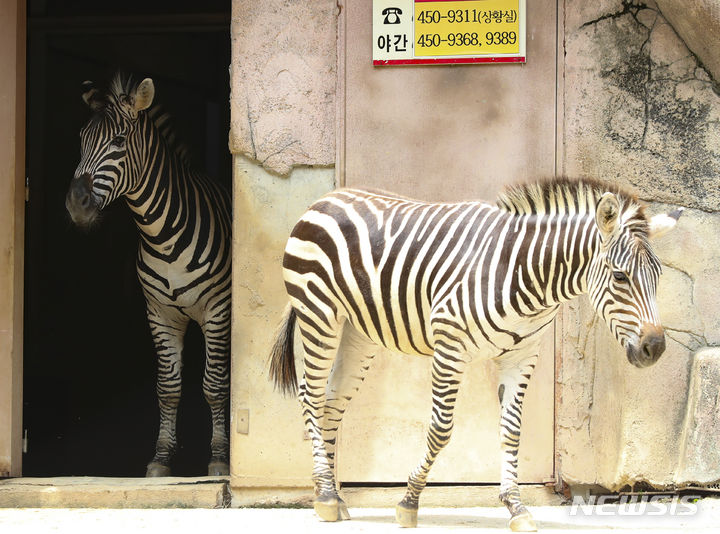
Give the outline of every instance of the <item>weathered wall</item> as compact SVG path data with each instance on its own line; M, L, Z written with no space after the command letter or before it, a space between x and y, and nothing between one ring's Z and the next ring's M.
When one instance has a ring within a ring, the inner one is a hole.
M311 457L309 441L303 439L303 426L297 401L273 392L266 365L273 334L280 320L287 299L282 282L282 255L287 238L296 221L311 203L335 186L335 109L337 4L329 0L306 2L234 0L232 16L231 117L230 148L234 155L233 300L231 404L231 481L237 502L250 495L264 494L262 487L310 487Z
M647 369L632 368L603 323L598 325L586 300L570 305L563 317L564 340L559 385L557 453L563 478L569 483L598 484L614 489L644 480L660 487L684 482L676 477L693 355L701 347L720 343L720 210L720 190L717 179L720 169L720 101L711 77L652 1L641 4L608 0L590 3L579 0L565 1L566 54L563 87L565 104L563 173L572 176L586 175L607 179L629 187L649 203L650 214L683 206L687 208L674 232L654 243L664 269L659 290L659 306L667 336L667 351L656 365Z
M335 161L335 111L337 4L333 1L289 2L281 0L253 1L235 0L233 4L232 27L233 61L232 65L230 150L234 154L241 154L273 172L286 176L295 165L333 165Z
M297 168L286 178L272 174L242 156L236 156L234 167L235 204L234 234L233 293L231 443L231 482L234 487L309 487L312 467L309 441L303 439L304 430L299 405L294 398L284 398L276 392L268 378L267 360L273 336L287 301L282 281L282 255L287 238L296 221L313 201L334 187L334 169Z
M657 0L657 4L664 17L672 26L690 50L696 55L704 67L712 74L717 91L720 78L720 30L720 3L716 0L695 0L688 2L678 2L674 0Z
M347 185L379 188L416 198L438 201L452 201L495 198L505 184L553 176L555 171L556 127L557 13L556 0L534 0L527 3L527 64L390 67L373 67L371 60L372 24L370 0L347 2L346 90L345 176Z
M678 476L678 461L687 431L687 395L697 349L720 344L720 225L720 192L716 178L720 169L720 100L699 49L691 52L652 0L638 5L629 0L563 1L565 56L559 78L560 174L603 178L634 189L653 213L681 206L687 208L675 231L655 243L664 268L659 297L661 313L667 329L667 351L656 365L645 370L632 367L605 327L595 317L586 300L574 302L561 316L562 357L558 375L556 452L560 471L567 483L600 484L613 489L645 480L661 487L684 482ZM335 128L342 128L342 118L336 115L337 60L336 55L337 10L335 2L320 0L302 6L275 0L261 5L249 0L233 1L232 128L230 146L235 156L235 211L232 441L233 487L302 486L309 484L310 455L295 401L275 397L266 378L266 351L286 297L279 286L281 252L292 224L310 202L335 185ZM696 25L694 38L702 40L702 29ZM424 184L429 192L438 185ZM268 40L268 28L276 29ZM466 72L458 69L440 74Z
M377 188L432 201L458 201L482 198L492 200L507 183L553 176L555 168L556 125L557 17L555 0L534 0L527 5L527 64L390 67L374 67L371 60L372 14L369 0L345 1L345 128L344 173L346 186ZM342 482L403 482L424 453L429 412L430 360L380 351L365 382L353 399L339 435L338 476ZM454 414L455 425L452 438L429 474L432 482L499 482L500 470L496 365L476 360L466 369ZM553 403L554 349L552 332L542 340L540 359L527 395L524 432L530 437L523 441L519 455L519 476L522 482L541 482L553 475Z

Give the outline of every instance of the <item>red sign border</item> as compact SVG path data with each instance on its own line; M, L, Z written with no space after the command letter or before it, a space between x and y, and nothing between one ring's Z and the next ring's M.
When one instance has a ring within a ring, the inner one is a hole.
M486 57L449 57L427 58L400 59L380 60L373 60L373 66L415 65L455 64L493 63L520 63L524 64L527 61L525 56L496 57L491 56Z

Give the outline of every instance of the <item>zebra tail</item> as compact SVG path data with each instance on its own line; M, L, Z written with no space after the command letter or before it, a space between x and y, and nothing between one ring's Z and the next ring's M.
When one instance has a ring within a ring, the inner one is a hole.
M274 383L275 389L280 391L284 395L296 395L298 390L297 376L296 374L294 352L294 331L297 316L293 307L288 304L282 321L275 336L275 340L272 347L270 355L270 367L269 372L270 378Z

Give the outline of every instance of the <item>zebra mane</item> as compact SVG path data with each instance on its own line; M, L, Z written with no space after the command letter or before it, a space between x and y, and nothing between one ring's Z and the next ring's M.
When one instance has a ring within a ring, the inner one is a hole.
M152 121L153 121L159 132L165 140L170 150L174 152L183 163L189 166L193 165L188 146L178 139L173 119L171 114L163 109L162 105L154 103L146 112ZM139 84L132 75L126 74L119 70L113 77L109 86L109 93L106 105L112 105L111 102L120 103L125 96L130 94L136 89Z
M620 204L621 218L624 222L635 221L642 224L647 222L643 207L635 196L613 184L596 180L586 179L573 180L565 178L556 178L528 183L508 186L498 197L496 203L499 208L515 214L541 214L560 213L575 214L594 213L598 201L605 192L611 192L615 194Z

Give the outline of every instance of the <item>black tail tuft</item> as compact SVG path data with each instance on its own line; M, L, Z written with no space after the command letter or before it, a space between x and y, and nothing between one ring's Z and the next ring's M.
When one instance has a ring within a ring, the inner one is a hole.
M284 395L296 395L298 390L298 384L295 366L294 349L294 331L296 319L296 314L294 308L289 304L276 334L269 360L270 364L269 377L274 382L275 388L279 390Z

